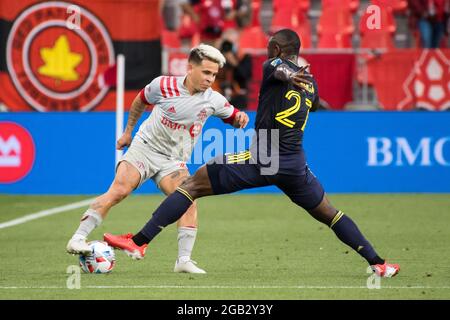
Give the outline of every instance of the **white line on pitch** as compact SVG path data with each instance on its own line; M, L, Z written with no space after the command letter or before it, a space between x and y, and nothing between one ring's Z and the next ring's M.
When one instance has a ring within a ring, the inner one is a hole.
M0 229L6 228L24 223L37 219L48 216L71 210L79 208L88 205L92 202L94 198L89 199L54 208L40 211L35 213L29 214L22 217L5 222L0 224Z
M369 289L365 286L221 286L217 285L207 286L188 286L166 285L138 285L134 286L81 286L81 289L245 289L315 289ZM381 289L450 289L450 286L435 286L437 287L429 286L381 286ZM0 289L67 289L67 287L61 286L0 286Z

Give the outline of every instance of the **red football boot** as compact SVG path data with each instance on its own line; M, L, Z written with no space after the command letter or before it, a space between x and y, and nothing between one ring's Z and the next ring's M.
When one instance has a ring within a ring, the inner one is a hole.
M384 264L371 265L371 267L374 273L381 277L383 277L388 278L393 277L398 274L400 270L400 266L397 264L389 264L385 262Z
M124 235L113 235L105 232L104 237L104 241L114 248L118 248L122 250L130 257L135 260L140 260L144 258L146 249L148 245L146 244L141 246L137 246L132 239L133 234L129 233Z

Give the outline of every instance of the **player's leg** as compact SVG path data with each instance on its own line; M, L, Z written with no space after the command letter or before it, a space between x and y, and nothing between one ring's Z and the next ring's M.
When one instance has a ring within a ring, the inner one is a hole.
M148 243L166 226L178 220L192 204L194 200L204 196L232 193L244 189L266 186L272 183L267 176L262 176L259 169L256 165L248 163L252 160L243 153L240 155L226 155L217 157L204 166L201 167L193 176L188 178L177 190L166 199L154 213L152 217L144 227L132 240L138 245Z
M174 272L198 273L202 274L206 273L202 268L197 267L195 262L191 258L192 253L196 238L198 222L197 217L197 208L195 200L194 202L177 222L178 257L175 263ZM161 190L167 195L169 195L176 191L176 188L180 186L189 176L188 170L177 170L165 176L160 180L158 184Z
M161 232L163 228L179 220L183 215L192 205L196 199L205 196L212 195L213 193L206 166L201 166L194 175L189 177L171 194L163 201L153 214L151 218L140 232L135 235L132 239L135 244L140 247L150 242L155 236Z
M142 230L130 238L126 238L108 233L104 233L104 240L111 246L124 250L127 255L136 260L139 260L144 258L148 243L168 225L173 223L180 219L183 214L188 210L197 198L213 194L207 171L206 166L202 166L193 176L187 178L185 182L163 201L153 214L151 218L143 228Z
M70 240L67 246L67 252L75 254L86 254L90 252L90 249L86 242L86 240L89 235L95 228L99 226L108 213L111 207L123 200L126 197L138 186L141 180L141 174L132 164L126 161L122 161L118 166L115 178L107 192L96 198L82 216L79 226Z
M135 252L134 258L142 259L147 244L168 225L173 223L179 219L193 203L195 199L206 196L230 193L245 189L264 186L272 184L270 178L261 175L259 169L254 165L247 163L241 164L235 162L241 159L250 159L242 156L230 155L234 163L227 163L223 164L223 160L217 161L219 157L202 167L192 176L187 179L176 191L166 198L153 214L151 218L140 232L127 241L120 239L116 236L109 234L105 234L105 241L115 244L119 248Z
M374 269L379 275L389 277L398 273L399 269L398 265L392 265L386 264L384 259L380 258L370 243L363 235L354 222L346 215L332 206L327 197L322 186L316 177L308 169L305 176L300 176L295 179L289 177L281 178L278 186L289 196L292 201L306 210L317 220L325 224L331 228L342 242L349 246L365 259L373 269L378 268L390 269L383 272Z
M369 241L364 236L352 219L341 211L334 208L330 203L325 194L319 205L312 209L308 210L311 215L318 220L323 222L329 226L340 240L352 248L368 262L374 272L383 277L391 277L396 275L400 269L398 265L385 263L387 262L379 256Z
M325 194L324 195L320 203L316 207L307 209L308 212L316 219L322 222L331 228L339 239L353 249L364 258L365 258L369 265L383 264L384 260L380 258L370 243L366 239L351 218L346 215L332 206Z

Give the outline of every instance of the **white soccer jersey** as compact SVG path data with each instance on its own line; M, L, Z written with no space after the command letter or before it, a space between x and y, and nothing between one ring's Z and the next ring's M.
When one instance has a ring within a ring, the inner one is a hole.
M190 157L196 142L202 131L203 126L209 116L214 115L224 120L229 119L238 111L221 94L211 89L192 95L183 84L185 77L161 76L154 80L144 88L143 95L146 103L155 105L151 115L143 122L138 131L137 135L146 141L155 151L181 161L187 161Z

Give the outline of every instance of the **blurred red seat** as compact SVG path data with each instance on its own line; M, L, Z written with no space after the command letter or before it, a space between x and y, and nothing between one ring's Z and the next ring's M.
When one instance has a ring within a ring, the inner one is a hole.
M393 36L390 33L383 30L375 30L368 32L361 34L361 41L360 48L381 49L393 50L395 47Z
M273 0L273 12L274 12L271 24L271 32L273 33L279 30L286 28L292 28L295 24L297 20L296 15L292 8L296 5L296 0Z
M185 14L181 17L181 21L180 26L178 31L180 39L189 39L193 37L199 30L197 25L189 15Z
M383 8L390 8L395 12L402 13L406 12L406 10L408 6L408 4L406 0L372 0L371 3L375 5L377 5Z
M380 17L379 24L376 23L377 21L371 18L374 12L370 11L366 11L361 18L359 23L361 38L361 48L377 48L392 49L395 47L394 42L394 36L396 29L396 25L392 10L392 8L388 7L380 7Z
M297 1L298 7L298 9L302 11L303 12L308 12L310 8L310 0L299 0Z
M182 45L180 39L178 35L178 32L165 29L163 29L162 32L162 46L166 48L170 48L177 49L181 48Z
M351 35L339 33L323 33L319 38L318 48L335 48L339 49L350 48L352 47L351 39Z
M380 10L380 25L375 27L374 22L376 21L372 18L375 11L369 10L370 11L365 11L363 15L360 20L360 31L364 33L364 32L373 30L374 28L386 30L392 34L394 34L396 30L396 25L395 18L393 13L393 9L390 7L383 7L379 6Z
M349 10L340 5L335 5L330 7L324 7L317 27L317 32L319 36L319 41L318 48L351 48L351 38L355 29L353 23L352 15Z
M328 8L336 7L347 10L351 11L353 14L358 9L360 2L359 0L322 0L322 10L326 10Z
M261 5L262 5L261 2L263 0L252 0L251 3L252 19L250 25L250 27L256 27L254 26L261 27L260 17Z
M240 36L239 43L239 49L241 53L248 53L254 51L261 51L261 49L266 49L267 45L268 38L266 34L265 34L260 26L254 26L248 27L243 29Z
M285 28L289 28L295 31L301 39L302 44L302 48L312 48L311 34L312 34L310 22L307 15L310 5L310 0L273 0L273 6L274 14L271 25L270 31L273 33Z
M302 48L312 48L312 42L311 38L312 32L310 23L305 13L297 16L299 18L298 21L298 25L292 29L296 31L299 36L301 40L302 46Z

